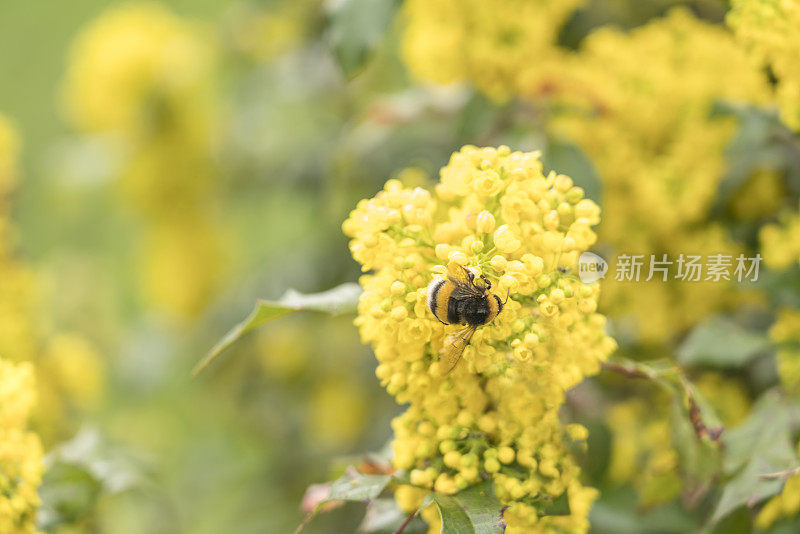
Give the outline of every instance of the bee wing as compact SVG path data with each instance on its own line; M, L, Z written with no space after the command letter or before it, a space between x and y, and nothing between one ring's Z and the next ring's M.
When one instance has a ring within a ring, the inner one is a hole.
M476 286L470 276L471 274L465 267L452 261L448 266L448 279L455 284L464 294L481 296L484 293Z
M453 332L447 336L440 360L440 365L441 375L445 376L451 372L458 363L463 353L476 329L473 325Z

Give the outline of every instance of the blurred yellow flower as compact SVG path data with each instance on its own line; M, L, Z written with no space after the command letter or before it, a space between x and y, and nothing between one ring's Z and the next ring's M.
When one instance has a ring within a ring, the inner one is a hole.
M421 79L437 83L468 81L496 100L505 100L519 92L521 84L530 82L529 77L536 74L544 62L555 60L560 56L555 44L560 29L572 12L583 4L583 0L496 0L492 2L477 0L405 0L403 12L406 24L402 42L403 59L411 73Z
M782 385L789 391L796 391L800 385L800 311L785 308L779 310L777 318L769 332L770 337L777 346L777 354L776 352L778 374Z
M159 4L144 2L118 6L105 12L82 32L71 48L63 94L66 115L81 130L91 132L108 132L126 135L133 135L151 130L153 121L172 120L176 110L191 104L192 97L205 90L213 50L194 28L170 13Z
M34 365L38 387L36 409L24 403L26 418L30 412L32 425L45 443L50 443L73 430L71 421L66 415L71 406L86 408L86 388L100 390L104 381L104 371L100 360L87 343L77 335L65 334L63 338L56 334L55 343L60 339L71 339L73 346L81 346L92 355L84 359L80 350L60 363L74 371L66 376L52 366L49 357L42 349L49 341L39 327L45 309L35 272L17 258L14 230L11 224L7 195L12 192L16 183L16 167L19 145L13 130L6 120L0 115L0 357L15 362L27 362ZM31 380L30 391L33 396L33 384Z
M671 444L671 429L667 411L659 410L654 413L652 404L665 405L664 399L657 400L633 399L621 402L613 406L607 415L607 421L612 434L611 458L608 470L608 477L615 484L631 483L636 489L640 505L647 506L671 500L681 491L681 481L677 471L678 457Z
M49 386L62 392L78 409L85 410L96 408L99 401L104 391L105 364L93 346L82 337L73 334L61 333L50 339L41 364L48 378Z
M307 322L284 320L280 328L267 329L258 335L259 361L267 377L287 381L298 378L309 368L313 354L313 346L307 332L311 326Z
M154 227L145 241L144 250L141 256L143 265L141 271L143 291L149 302L158 308L176 317L193 316L201 312L219 287L224 263L222 234L203 215L199 214L196 218L182 217Z
M800 130L800 61L798 57L798 49L800 45L800 0L731 0L732 8L727 17L727 22L733 29L738 40L765 66L769 67L777 80L776 97L783 121L795 130Z
M309 442L317 446L336 448L340 449L352 446L359 437L367 422L366 416L367 400L366 393L357 381L348 380L345 376L328 376L323 380L315 385L311 395L307 420L307 431Z
M604 219L599 238L613 247L614 254L668 254L673 262L681 255L733 254L738 250L723 228L707 220L725 166L723 151L736 126L729 118L711 117L712 105L719 100L764 102L769 92L764 76L726 31L694 18L687 9L673 9L668 15L626 34L612 29L598 29L587 38L578 54L565 67L565 77L557 97L568 111L555 117L556 129L579 144L596 165L603 182ZM609 279L600 308L616 315L632 315L642 342L662 342L727 304L733 295L726 284L674 282L621 283Z
M408 189L391 179L374 199L362 200L343 225L354 257L368 273L361 278L362 293L357 321L363 341L371 343L379 363L375 374L398 402L411 404L405 414L393 420L395 467L409 470L412 485L451 494L491 475L499 499L511 505L505 514L509 524L507 532L531 532L558 528L584 532L588 527L587 513L596 491L579 485L578 469L568 452L570 439L557 414L567 390L597 370L616 344L603 333L605 318L594 311L599 290L596 284L582 284L575 275L579 254L595 242L591 227L599 222L599 211L567 177L554 173L544 176L537 153L511 152L508 147L486 148L464 146L441 171L435 194L420 188ZM455 371L442 377L438 355L453 328L441 324L426 307L426 289L435 273L445 273L457 263L491 279L498 295L510 296L503 310L492 323L478 328ZM538 516L536 498L561 496L566 490L573 514L564 517ZM491 225L485 211L501 225L493 232L486 232ZM483 184L490 173L493 185L487 190ZM513 219L504 215L513 204Z
M111 135L120 145L118 186L124 201L134 206L144 221L144 249L141 254L142 292L146 302L171 318L180 320L195 316L202 311L216 292L225 257L224 225L217 215L218 184L214 164L218 112L214 89L217 43L196 26L172 14L159 4L137 3L109 8L81 32L71 50L63 90L63 98L67 116L78 131L87 134Z
M765 225L761 228L759 236L765 265L774 269L785 269L792 265L800 263L800 211L790 213L783 213L779 223Z
M753 173L733 197L729 203L731 211L735 218L739 220L752 220L772 215L780 209L782 202L788 195L780 173L766 170L761 170Z
M694 383L713 407L723 426L727 428L734 427L743 421L749 413L751 404L746 387L740 379L713 372L705 372Z

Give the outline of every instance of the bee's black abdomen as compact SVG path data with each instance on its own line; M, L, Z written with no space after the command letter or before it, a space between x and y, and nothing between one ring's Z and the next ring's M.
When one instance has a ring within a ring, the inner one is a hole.
M461 320L461 311L462 305L465 301L458 299L454 298L450 298L448 302L447 319L448 324L464 324Z
M448 322L452 324L461 324L473 326L480 326L486 323L490 314L490 308L488 304L486 296L478 297L472 296L468 298L451 298L448 304Z

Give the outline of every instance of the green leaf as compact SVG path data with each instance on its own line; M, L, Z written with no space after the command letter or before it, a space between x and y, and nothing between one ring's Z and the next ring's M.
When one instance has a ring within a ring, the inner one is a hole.
M682 402L677 399L672 399L670 415L670 428L672 445L678 455L678 459L684 484L684 494L690 494L695 495L699 492L705 493L721 471L721 450L715 443L705 439L697 439L696 431L687 415ZM704 417L715 419L716 415L706 407L703 411ZM714 422L707 422L707 426L719 426L718 420Z
M578 146L570 143L550 138L543 156L543 163L545 172L552 170L569 176L576 185L584 189L586 198L592 199L597 203L601 203L602 183L592 162Z
M350 466L341 477L331 483L328 494L320 498L316 495L319 489L326 485L313 485L307 489L304 505L306 500L311 495L310 511L295 531L295 534L300 533L303 529L320 511L324 510L326 504L337 501L360 502L372 503L394 479L395 475L369 475L363 474Z
M502 519L502 506L495 496L492 481L487 481L466 489L453 495L434 494L433 499L439 509L442 520L442 527L441 534L501 534L504 530L504 523Z
M715 204L715 211L720 211L743 185L752 174L759 170L785 170L790 185L796 193L800 193L800 147L793 132L782 123L776 111L749 106L741 106L720 102L715 105L711 116L735 116L739 122L739 128L736 135L726 148L727 172L720 183Z
M752 507L761 501L780 492L784 481L778 478L770 478L761 476L793 468L800 464L793 446L792 437L797 420L797 408L783 399L774 390L763 395L751 412L748 418L738 426L729 430L726 437L727 450L723 465L725 472L732 477L724 486L720 500L711 518L712 524L723 518L737 508L744 505Z
M244 335L269 321L282 317L294 312L304 310L327 312L333 314L340 314L355 311L361 291L360 286L354 283L346 283L324 292L312 294L302 294L294 290L290 289L277 301L258 300L255 307L249 315L224 335L221 339L195 367L191 373L195 376L204 370L212 361Z
M394 18L399 2L395 0L334 0L332 4L329 22L328 37L335 56L347 76L352 77L358 73L374 51L382 42L387 29Z
M43 503L38 515L38 526L43 529L55 528L60 525L79 521L93 513L101 494L111 495L134 489L143 489L151 482L145 474L143 468L123 450L108 443L95 428L83 428L76 436L53 449L45 458L45 472L39 494Z
M555 516L559 516L570 515L571 512L568 495L565 490L561 495L554 499L550 500L541 500L537 508L540 515Z
M59 462L48 469L39 490L39 495L43 503L38 515L38 527L42 529L54 528L60 525L77 521L91 514L102 491L102 484L83 466Z
M394 475L364 475L352 469L349 470L332 484L330 494L327 500L366 501L376 498L386 487L392 479Z
M676 355L679 362L689 365L704 365L716 367L731 368L741 367L755 356L769 349L771 345L765 334L748 330L728 319L717 317L704 322L693 329L678 349Z
M396 500L392 497L375 499L367 505L366 513L356 532L362 533L377 534L394 534L397 530L408 518L408 514L399 509ZM403 534L422 534L428 531L427 525L417 515L404 527Z

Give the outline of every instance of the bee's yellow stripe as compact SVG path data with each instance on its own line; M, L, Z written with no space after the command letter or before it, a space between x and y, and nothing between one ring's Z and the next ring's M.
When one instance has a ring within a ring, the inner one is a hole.
M436 307L435 315L440 321L446 324L450 324L448 320L449 301L452 293L455 288L455 284L447 280L440 287L435 299Z

